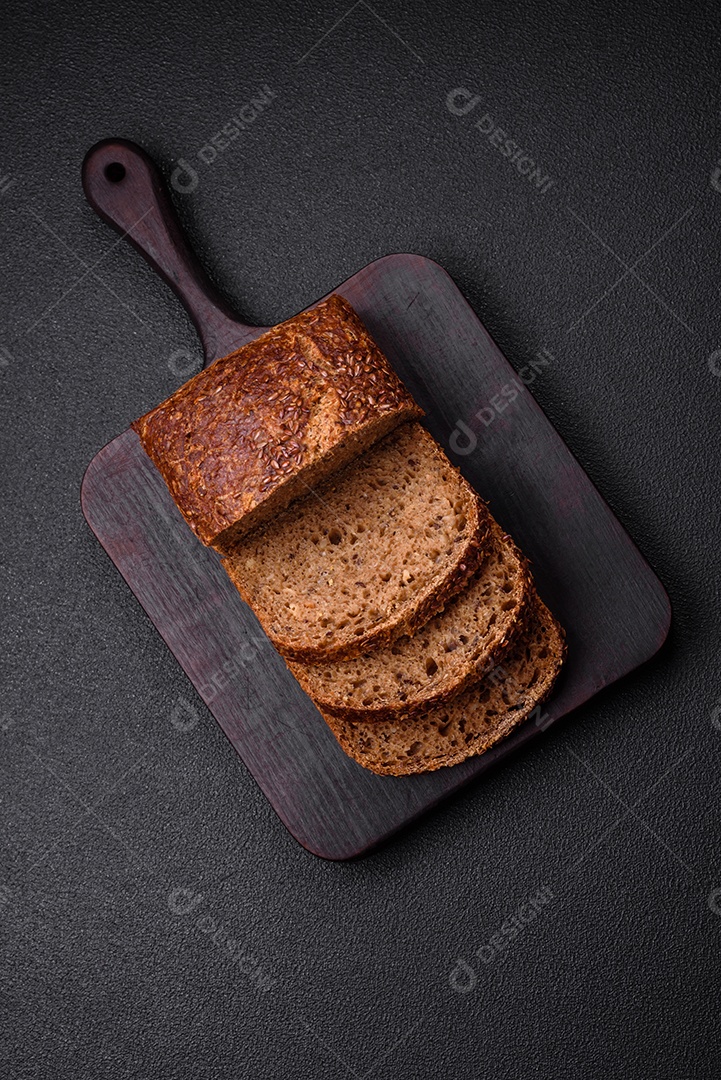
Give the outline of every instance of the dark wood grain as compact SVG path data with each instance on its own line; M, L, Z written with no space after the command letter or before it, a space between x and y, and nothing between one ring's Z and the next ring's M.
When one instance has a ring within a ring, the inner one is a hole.
M367 851L527 742L572 710L652 656L666 639L671 607L659 581L442 267L415 255L392 255L371 264L336 289L353 305L427 413L427 426L445 448L460 419L478 434L475 451L456 459L468 479L490 503L493 513L531 558L541 595L568 631L569 660L540 725L531 720L487 754L450 769L413 778L376 777L346 757L224 574L217 556L194 538L132 430L119 436L93 459L84 478L81 502L88 522L288 829L306 849L328 859L346 859ZM186 280L176 265L170 282L194 315L202 335L213 322L211 291L197 292L197 269L192 270L191 298L184 294ZM474 416L515 380L519 392L487 427ZM170 277L163 243L177 244L168 229L150 261ZM235 321L229 333L247 334L246 341L263 331ZM132 240L140 248L144 240L133 229Z
M205 366L251 340L266 328L251 327L240 319L213 285L188 244L157 166L142 148L127 140L113 139L98 142L86 153L82 168L82 184L87 200L101 218L131 243L173 290L186 308L198 331L205 355Z

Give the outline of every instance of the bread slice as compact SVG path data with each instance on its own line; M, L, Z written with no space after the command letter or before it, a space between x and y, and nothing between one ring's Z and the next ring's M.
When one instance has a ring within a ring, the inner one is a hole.
M358 455L403 422L423 415L346 299L334 294L328 300L276 327L196 375L169 398L133 424L144 449L159 470L182 514L203 543L226 552L236 539L270 518Z
M397 776L426 772L453 765L487 750L533 713L549 694L563 662L565 647L562 630L543 603L535 596L532 614L526 629L499 664L480 681L445 705L435 706L419 718L382 721L351 721L325 715L326 720L343 750L361 765L377 774Z
M412 637L405 636L354 659L308 664L290 661L288 666L303 688L323 712L340 718L370 721L416 715L433 705L450 699L479 678L490 662L499 661L525 623L523 615L532 591L531 577L524 558L504 531L493 520L489 538L490 549L480 568L463 591L450 600L442 612L433 618Z
M264 526L238 542L224 564L230 578L253 609L274 645L288 659L315 661L349 657L419 629L464 586L485 553L491 518L484 504L448 460L440 446L419 423L404 424L342 472Z

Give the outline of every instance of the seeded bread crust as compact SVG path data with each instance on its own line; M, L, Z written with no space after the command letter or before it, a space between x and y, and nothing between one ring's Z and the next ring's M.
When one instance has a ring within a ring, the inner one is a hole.
M566 648L562 628L537 596L533 600L533 613L524 631L499 665L480 682L466 690L446 705L435 706L420 717L402 720L368 722L343 720L321 712L344 752L362 766L379 775L396 776L419 774L454 765L488 750L534 713L550 694L565 658Z
M346 300L336 294L309 311L288 320L196 375L164 402L132 424L143 447L160 472L186 521L203 543L226 553L236 539L269 519L406 420L424 415Z
M491 521L490 550L466 587L412 637L400 637L384 649L377 647L355 659L308 665L288 660L289 669L322 712L345 720L375 721L411 717L452 699L501 660L526 625L533 612L534 588L528 562L513 542L495 521Z
M332 642L312 626L302 623L285 598L280 583L270 578L279 566L297 565L288 559L288 548L297 541L299 515L314 520L315 516L335 524L336 503L345 508L346 500L362 506L369 493L364 490L364 470L370 465L368 456L355 462L270 523L239 541L222 563L244 600L253 608L267 635L285 659L313 662L354 657L371 648L386 646L401 635L412 635L464 588L488 550L492 519L485 504L446 457L442 449L421 425L413 422L398 429L369 453L380 459L387 448L408 447L418 457L422 451L427 470L432 465L447 478L445 490L462 504L466 523L450 558L424 584L361 632L352 623L340 629ZM301 606L307 586L303 578L293 581L293 597ZM324 607L323 596L315 592L312 608ZM384 593L379 585L380 604Z

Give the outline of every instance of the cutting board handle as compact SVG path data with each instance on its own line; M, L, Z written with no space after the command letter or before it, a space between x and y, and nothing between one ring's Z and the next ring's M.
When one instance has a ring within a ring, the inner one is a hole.
M101 218L131 243L175 292L184 305L197 329L203 348L206 365L257 336L260 330L239 320L213 285L189 245L180 225L167 188L156 165L140 146L122 138L98 142L88 152L82 165L82 183L87 200Z

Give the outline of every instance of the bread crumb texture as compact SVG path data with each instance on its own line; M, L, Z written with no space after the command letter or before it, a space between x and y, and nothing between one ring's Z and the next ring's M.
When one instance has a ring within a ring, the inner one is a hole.
M438 702L449 699L479 677L487 666L500 658L523 628L532 585L526 562L511 540L493 521L489 539L490 548L479 569L462 592L450 600L443 611L434 617L413 636L402 636L389 645L366 652L354 659L308 664L289 662L289 667L305 690L322 710L342 718L369 720L413 715Z
M400 776L430 771L456 764L488 749L507 735L533 712L548 696L563 663L565 646L561 628L540 599L534 596L532 614L526 629L503 659L476 684L454 698L447 705L435 706L418 718L381 721L351 721L325 715L326 720L343 750L363 766L380 775Z
M427 431L416 422L404 424L352 464L264 526L238 541L225 561L226 570L280 652L291 659L312 660L358 655L371 644L377 645L422 626L465 585L486 553L490 527L489 512Z

